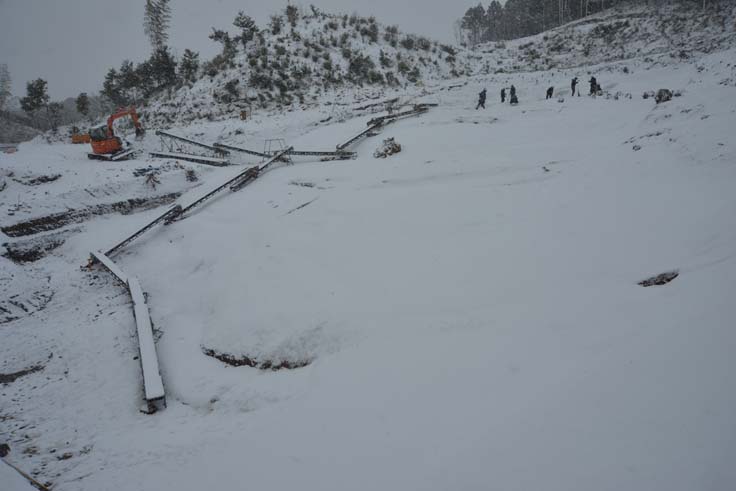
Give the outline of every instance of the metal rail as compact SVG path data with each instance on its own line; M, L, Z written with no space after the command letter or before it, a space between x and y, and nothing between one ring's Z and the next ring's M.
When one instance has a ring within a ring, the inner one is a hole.
M358 155L354 152L330 151L309 151L293 150L287 153L291 156L306 156L339 157L347 159L352 159ZM230 145L215 143L213 146L234 152L238 152L269 159L279 152L268 153L260 152Z
M256 151L219 143L212 144L215 148L227 151L232 151L236 152L243 153L264 158L270 158L270 155L260 152Z
M165 212L165 213L146 225L130 236L106 252L104 256L111 257L132 242L157 225L168 220L170 218L178 215L182 213L182 208L180 205L176 205Z
M228 151L218 148L214 146L169 133L160 130L156 131L156 135L162 138L162 143L164 138L168 138L176 141L182 143L206 149L211 151L219 155L223 155L225 156L230 155Z
M275 162L280 160L288 154L292 147L289 148L272 157L271 159L262 165L250 168L224 183L186 207L178 214L167 219L164 223L168 225L183 218L188 212L212 198L217 194L227 188L235 185L238 189L242 188L242 181L247 180L249 181L257 178L260 173L264 171Z
M404 112L392 114L371 119L368 123L368 125L373 125L381 123L392 122L396 120L425 113L429 109L427 105L417 105L412 109Z
M369 135L370 133L379 129L383 126L383 122L381 121L374 124L369 127L345 142L336 146L336 148L339 152L343 150L359 140Z
M190 154L167 152L150 152L150 156L157 158L163 158L183 160L217 167L222 167L230 165L228 161L224 159L214 158Z

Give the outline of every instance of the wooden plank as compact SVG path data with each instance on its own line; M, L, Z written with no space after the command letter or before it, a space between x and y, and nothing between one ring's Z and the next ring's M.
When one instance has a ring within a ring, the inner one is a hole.
M169 158L188 161L192 162L221 167L229 165L229 161L225 159L214 158L189 154L166 152L150 152L151 157L164 158Z
M92 257L101 264L126 286L133 302L133 308L139 347L139 357L143 381L144 395L147 402L146 412L155 412L159 403L165 405L165 394L155 347L152 324L148 307L138 280L125 274L117 265L100 251L92 253Z
M110 258L100 251L96 251L91 253L91 258L95 261L101 264L120 281L125 284L129 283L128 282L128 277Z
M163 400L165 393L156 352L150 315L140 284L136 278L130 277L127 284L133 301L139 347L140 361L143 377L145 399L149 402Z

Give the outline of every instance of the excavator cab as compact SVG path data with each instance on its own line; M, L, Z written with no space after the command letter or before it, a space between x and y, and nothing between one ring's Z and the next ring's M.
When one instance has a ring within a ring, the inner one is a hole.
M123 144L121 139L113 134L111 136L107 126L101 126L90 131L90 137L93 154L89 154L89 158L95 158L105 160L112 160L106 156L111 157L123 150Z

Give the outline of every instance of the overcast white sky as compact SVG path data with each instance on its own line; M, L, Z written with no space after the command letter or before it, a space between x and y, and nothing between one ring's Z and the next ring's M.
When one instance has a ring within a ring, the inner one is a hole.
M148 55L149 47L141 26L144 0L0 0L0 63L7 63L11 71L14 95L24 95L26 81L40 77L48 80L50 95L55 99L76 95L80 92L98 92L107 68L119 66L123 59L142 60ZM326 11L374 15L383 23L398 24L403 31L427 35L441 41L452 42L452 24L470 6L477 4L479 0L313 0L293 3L307 7L311 3ZM287 0L171 0L173 15L170 43L178 54L185 48L196 49L207 59L217 52L217 46L207 38L212 26L229 29L237 12L242 9L263 25L270 14L285 7Z

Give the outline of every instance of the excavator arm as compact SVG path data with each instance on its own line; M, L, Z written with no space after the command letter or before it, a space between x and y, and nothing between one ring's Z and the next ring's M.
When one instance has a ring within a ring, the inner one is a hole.
M128 116L130 116L134 124L137 137L141 137L145 132L139 120L135 107L128 108L120 108L108 118L107 127L108 137L110 138L114 137L114 132L113 125L116 120Z

